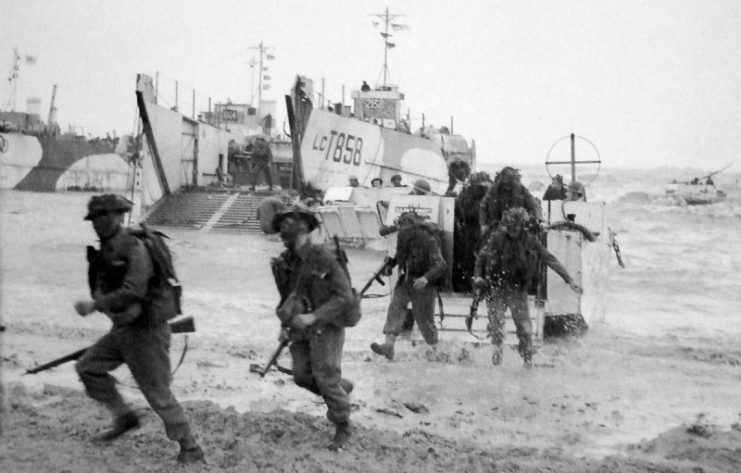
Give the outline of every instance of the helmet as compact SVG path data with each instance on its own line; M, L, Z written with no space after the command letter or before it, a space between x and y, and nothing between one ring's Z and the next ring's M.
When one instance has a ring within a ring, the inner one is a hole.
M408 222L412 224L418 223L423 221L422 217L414 211L405 211L398 216L395 222L395 226L401 226L403 222Z
M400 181L402 180L402 176L399 174L394 174L390 179L391 182L398 181L396 180Z
M286 210L276 214L272 222L272 228L276 233L280 233L280 224L287 218L292 218L296 220L305 222L307 225L307 231L310 232L318 228L320 223L317 217L307 209L300 205L296 205Z
M93 196L90 200L88 206L88 214L83 218L86 220L93 220L96 216L110 212L114 212L123 213L131 211L134 203L122 196L115 194L105 194L98 196Z
M512 183L519 182L520 178L520 174L518 170L512 167L506 166L498 173L496 179L497 181L507 183L507 182Z
M417 191L427 194L430 193L431 189L429 182L423 179L417 179L414 183L414 190Z
M491 179L488 173L484 171L482 171L475 173L471 174L469 178L469 184L474 185L487 186L491 186Z
M520 225L524 227L530 220L530 216L524 208L519 207L515 207L509 209L505 211L500 222L501 226L507 227Z

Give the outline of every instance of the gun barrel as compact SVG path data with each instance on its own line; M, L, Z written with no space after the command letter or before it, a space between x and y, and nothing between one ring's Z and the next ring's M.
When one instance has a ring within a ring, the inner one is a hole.
M87 348L85 348L64 356L52 361L36 367L32 369L27 370L25 374L33 374L50 369L62 364L79 359L83 355Z
M264 377L271 367L277 363L278 358L289 342L288 338L284 339L286 340L282 340L279 346L263 369L260 372L260 377Z

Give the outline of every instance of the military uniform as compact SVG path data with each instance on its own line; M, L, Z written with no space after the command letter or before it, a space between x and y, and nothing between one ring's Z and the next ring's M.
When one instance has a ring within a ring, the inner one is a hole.
M479 219L479 206L481 201L487 193L488 188L491 184L488 174L483 171L470 176L468 184L462 190L455 200L454 254L452 273L453 290L457 292L466 292L471 290L471 279L475 262L476 254L475 250L481 237Z
M505 211L512 208L523 208L534 218L538 220L542 220L542 212L539 204L525 186L519 183L515 183L511 192L503 192L496 183L489 190L487 194L480 204L479 211L479 219L480 225L487 225L492 231L495 230Z
M251 169L252 189L254 190L259 178L260 173L264 173L265 177L271 191L273 187L272 179L271 166L273 159L272 152L266 142L262 140L258 140L252 152L252 164Z
M170 390L171 375L169 354L170 328L166 321L175 315L172 294L168 297L162 293L150 294L149 287L154 273L151 260L144 245L139 239L122 229L110 239L102 242L98 261L100 268L95 277L94 297L97 310L109 314L114 324L110 332L88 349L76 364L76 369L90 397L102 403L118 415L129 410L115 387L115 379L107 373L125 362L146 399L164 422L168 437L173 440L180 440L190 434L190 428L183 410Z
M120 226L106 237L101 236L100 250L90 260L89 278L94 306L80 315L96 310L105 313L113 322L113 328L86 351L77 362L75 368L89 396L105 405L116 418L114 428L100 436L99 440L110 440L139 425L137 417L125 403L115 386L115 379L108 373L124 363L128 366L138 386L150 405L163 420L168 438L181 442L182 451L177 460L187 462L203 459L203 452L195 442L183 409L170 390L171 376L169 352L171 332L168 320L176 315L176 304L172 288L157 280L151 257L143 242ZM117 195L92 197L88 219L93 220L106 211L123 211L116 207Z
M484 294L486 298L489 318L489 329L494 349L492 360L496 365L500 363L504 336L504 317L506 309L510 309L514 321L519 342L518 351L529 367L533 353L532 340L532 327L528 306L528 284L537 273L541 261L558 273L567 282L571 280L566 268L539 242L536 236L524 231L517 240L510 239L505 231L494 231L478 254L474 271L474 278L485 278Z
M395 338L402 332L402 326L407 315L407 306L411 301L413 318L428 345L435 345L438 341L438 336L434 321L434 304L437 291L435 284L443 277L446 267L434 228L430 228L431 224L417 223L408 228L401 228L398 235L396 256L389 262L390 267L399 264L399 278L392 294L383 333ZM422 289L414 289L414 280L425 277L429 283Z
M293 329L290 334L291 340L290 350L293 362L293 376L296 384L322 397L328 406L327 418L336 425L347 424L350 414L350 405L347 391L352 384L341 378L341 359L345 336L346 321L350 311L359 310L357 298L351 287L349 279L333 252L321 246L313 245L303 258L290 249L283 252L279 260L284 272L283 281L278 283L282 298L281 308L289 297L296 297L303 306L301 312L313 312L318 321L304 330ZM284 311L279 308L278 315L284 327L290 327L291 319L297 314L292 310Z

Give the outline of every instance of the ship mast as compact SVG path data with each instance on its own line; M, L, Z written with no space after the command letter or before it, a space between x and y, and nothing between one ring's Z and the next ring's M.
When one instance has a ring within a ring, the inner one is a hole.
M274 49L274 47L267 46L261 41L257 47L252 47L249 49L255 49L259 51L259 67L258 90L258 95L257 114L258 120L262 120L261 105L262 107L262 97L264 72L267 68L264 65L264 60L270 60L274 58L274 56L266 53L270 49ZM269 84L264 87L269 89Z
M383 87L387 87L388 71L388 50L396 46L396 44L389 41L389 38L393 36L389 32L389 26L391 25L392 29L403 29L407 28L406 25L396 24L391 23L393 20L406 15L398 14L393 15L389 13L389 9L387 6L383 14L374 14L368 15L381 19L384 24L384 31L380 33L384 40L384 52L383 75Z
M55 104L56 93L58 85L54 84L52 93L49 113L47 123L48 126L52 126L56 119L56 112L57 110Z
M20 56L18 53L16 47L13 50L13 62L8 76L8 80L10 84L9 87L10 90L8 98L8 108L11 112L15 111L17 90L17 83L19 75L20 65L19 66Z

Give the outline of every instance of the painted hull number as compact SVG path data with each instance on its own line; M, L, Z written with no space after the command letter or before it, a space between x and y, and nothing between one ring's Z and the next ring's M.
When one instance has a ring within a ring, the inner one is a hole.
M331 159L335 162L358 166L360 166L362 159L362 154L363 138L331 130L329 136L325 136L316 135L311 149L325 152L325 160Z

